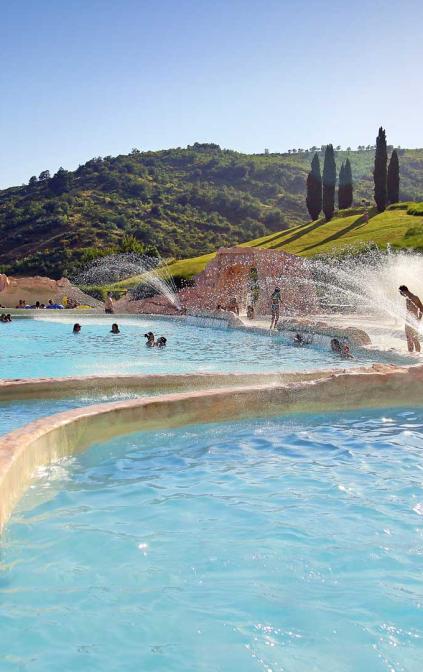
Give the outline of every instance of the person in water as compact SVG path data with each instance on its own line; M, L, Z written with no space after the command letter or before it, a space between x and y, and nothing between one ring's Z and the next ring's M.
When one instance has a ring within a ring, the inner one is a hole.
M105 304L105 313L108 314L112 314L114 313L114 309L113 302L112 294L109 292L106 299Z
M149 332L143 335L147 340L145 344L148 347L153 347L155 344L155 338L153 332Z
M76 334L81 332L81 325L79 323L75 323L73 327L73 333Z
M120 331L117 323L113 323L112 325L111 332L109 333L116 334L120 334Z
M342 352L342 347L340 342L339 339L335 338L332 338L330 343L331 351L337 354L341 354Z
M275 329L279 320L280 313L281 297L281 291L279 287L276 287L274 291L271 296L271 319L270 330Z
M342 358L347 359L354 358L350 351L349 345L345 343L343 344L336 338L332 338L330 344L332 352L341 356Z
M421 347L418 330L412 325L417 325L417 321L421 321L423 314L423 305L419 297L411 292L406 285L400 285L399 290L400 294L406 299L407 319L405 326L405 333L409 352L414 352L412 351L421 352Z
M246 300L246 310L247 318L251 320L255 319L254 318L254 298L253 293L250 289L247 293Z
M236 297L233 297L228 304L226 308L226 310L234 313L237 315L239 315L239 306Z
M162 336L158 338L155 344L157 347L161 348L165 347L167 343L167 339L163 336Z

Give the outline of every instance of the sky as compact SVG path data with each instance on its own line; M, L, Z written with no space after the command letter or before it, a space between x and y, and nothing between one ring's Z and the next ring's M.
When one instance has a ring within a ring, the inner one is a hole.
M423 3L419 0L350 0L48 0L0 0L0 130L0 188L23 183L43 170L74 169L92 157L126 153L135 147L146 150L185 146L197 142L216 142L222 147L245 152L281 151L331 142L342 147L373 144L380 124L387 129L388 143L405 147L423 147L423 88L421 84Z

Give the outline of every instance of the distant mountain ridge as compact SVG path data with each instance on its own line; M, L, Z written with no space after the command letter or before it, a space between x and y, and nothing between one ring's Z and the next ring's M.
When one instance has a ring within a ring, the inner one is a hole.
M27 185L0 190L0 271L18 274L70 275L82 265L99 254L114 251L158 251L163 257L181 259L211 252L220 246L234 245L308 221L305 203L305 182L313 152L290 154L243 154L208 143L196 143L189 147L150 152L133 151L127 155L92 159L72 172L60 170L52 178L46 171ZM401 175L401 199L423 201L423 149L399 151ZM336 151L337 168L348 155L352 164L355 202L372 199L373 151Z

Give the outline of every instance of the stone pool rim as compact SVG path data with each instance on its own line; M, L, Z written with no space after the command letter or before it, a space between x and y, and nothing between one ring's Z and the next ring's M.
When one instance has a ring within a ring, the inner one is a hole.
M82 451L91 445L116 436L127 435L135 432L197 424L232 421L253 417L262 418L301 412L337 411L370 408L386 408L423 405L423 365L403 366L377 364L369 368L358 368L347 371L337 370L298 376L296 380L257 383L248 385L212 388L108 402L75 409L42 418L0 437L0 531L3 529L13 509L38 467Z

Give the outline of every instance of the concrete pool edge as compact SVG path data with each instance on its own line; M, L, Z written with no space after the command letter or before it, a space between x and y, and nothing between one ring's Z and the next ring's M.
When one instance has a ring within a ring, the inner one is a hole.
M0 402L5 402L32 398L41 399L65 398L69 396L93 393L98 394L111 393L147 392L153 390L172 392L215 388L236 387L257 384L283 384L307 380L315 380L332 374L334 370L313 370L308 372L250 373L215 373L171 374L107 375L72 376L66 377L41 378L0 379Z
M356 369L351 372L335 371L324 376L291 382L192 391L106 403L75 409L40 419L8 434L0 439L0 531L4 527L13 509L29 482L36 468L56 460L79 452L91 445L114 437L139 431L213 422L221 422L252 417L268 417L298 412L338 411L365 408L397 407L423 405L423 365L408 367L397 367L386 365L376 365L370 369Z

